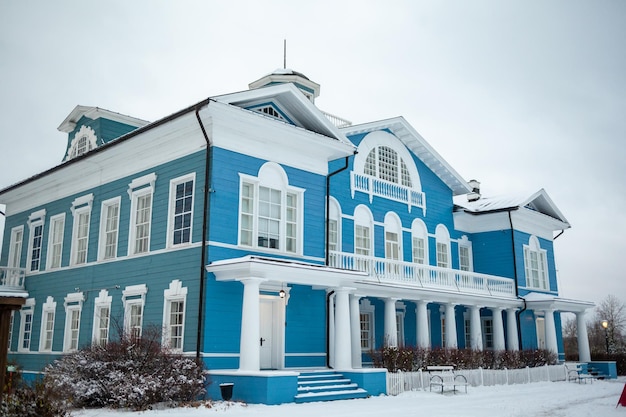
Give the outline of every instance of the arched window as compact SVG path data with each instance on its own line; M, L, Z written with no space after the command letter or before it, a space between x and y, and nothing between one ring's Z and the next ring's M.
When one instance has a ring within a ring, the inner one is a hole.
M245 246L294 253L302 253L302 230L303 218L302 211L304 190L289 185L287 175L280 165L272 162L266 162L259 170L258 177L240 174L239 244Z
M341 208L337 200L333 197L329 197L328 229L328 250L332 252L333 251L341 251Z
M473 271L472 246L471 242L466 235L463 235L461 239L458 240L459 260L459 269L463 271Z
M91 128L83 125L75 135L71 142L65 159L66 161L82 155L97 147L97 139L95 133L95 131Z
M527 286L533 288L545 290L549 290L547 259L547 251L541 248L538 238L535 236L530 236L528 245L524 245L524 260Z
M377 131L367 134L359 145L359 151L354 160L354 168L351 175L351 189L353 198L356 191L367 193L372 201L374 196L396 201L407 204L410 213L412 207L420 207L425 216L425 196L421 189L421 184L418 172L412 155L403 143L396 136L384 131Z
M446 268L450 268L450 237L449 233L447 229L444 225L440 224L436 228L435 236L436 238L436 257L438 267Z
M385 215L384 227L385 233L385 258L393 260L402 260L402 226L399 217L394 212L390 212Z
M412 238L412 262L420 264L429 264L428 251L428 235L426 226L423 221L419 219L414 219L411 230Z
M373 218L371 213L367 207L362 205L356 207L354 215L354 252L356 255L371 256L373 253L372 249L373 237Z

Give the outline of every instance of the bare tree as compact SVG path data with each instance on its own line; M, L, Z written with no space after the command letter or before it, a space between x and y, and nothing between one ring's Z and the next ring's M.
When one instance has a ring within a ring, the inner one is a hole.
M563 320L562 331L563 338L564 344L564 349L566 358L572 358L577 357L578 353L577 328L577 322L576 318L570 315Z
M612 353L622 349L624 342L624 329L626 325L626 305L615 296L611 294L606 297L596 308L596 321L598 325L605 320L607 321L607 327L604 329L608 351Z

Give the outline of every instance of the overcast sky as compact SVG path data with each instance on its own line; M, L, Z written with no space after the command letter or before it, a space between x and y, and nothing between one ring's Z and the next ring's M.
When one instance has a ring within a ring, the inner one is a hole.
M626 0L411 1L108 1L104 2L0 0L0 189L61 163L66 146L66 135L55 130L76 105L95 106L153 121L210 96L247 89L249 83L283 65L283 39L287 39L287 65L322 85L317 107L358 124L401 115L467 180L479 179L484 195L531 194L543 187L573 226L554 242L562 297L598 302L612 293L626 303L626 214Z

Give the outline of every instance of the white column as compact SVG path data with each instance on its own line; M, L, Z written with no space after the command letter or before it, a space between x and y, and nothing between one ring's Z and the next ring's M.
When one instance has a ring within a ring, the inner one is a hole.
M416 301L417 306L416 310L417 322L417 345L422 348L431 348L428 320L428 311L427 306L428 302L423 300Z
M445 306L445 342L446 348L452 349L456 349L458 347L457 336L456 322L455 309L455 305L451 303L447 303Z
M352 359L350 324L350 310L349 293L350 289L346 288L338 288L335 293L335 359L334 361L335 369L344 370L351 369Z
M394 347L398 347L397 334L396 298L388 298L385 299L384 318L384 341L386 346Z
M507 339L508 351L519 351L519 343L517 321L516 316L517 308L507 308L507 332L508 330Z
M493 325L494 339L494 350L497 351L505 350L505 342L503 321L502 317L502 313L503 309L499 307L494 307L496 308L492 308Z
M586 324L585 315L585 311L576 313L577 323L577 336L578 342L579 362L588 362L591 360L590 353L589 343Z
M350 295L350 322L351 328L352 368L357 369L362 368L361 340L360 317L360 311L359 302L360 296L354 295Z
M328 350L329 348L328 355L329 355L328 362L330 367L333 368L335 367L335 304L335 295L333 292L328 298L328 327L329 325L328 334L329 339Z
M550 309L544 311L545 315L545 322L546 344L546 349L555 353L558 354L558 346L557 342L556 329L554 317L554 310Z
M483 350L483 344L482 325L480 315L480 306L470 306L470 328L471 348L475 350Z
M246 371L260 371L260 321L259 316L260 312L259 295L259 288L261 283L266 280L258 278L247 278L240 280L244 286L242 312L240 343L240 353L239 370Z

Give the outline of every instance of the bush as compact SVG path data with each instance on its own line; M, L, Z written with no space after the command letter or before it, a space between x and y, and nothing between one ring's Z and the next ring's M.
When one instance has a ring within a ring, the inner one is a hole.
M492 369L513 369L540 366L557 363L557 357L554 353L544 350L504 351L481 351L469 349L454 349L436 348L430 349L406 347L385 347L374 351L370 352L374 367L385 368L390 372L402 371L407 372L423 369L429 366L454 365L458 369L475 369L479 368Z
M64 417L69 416L67 409L67 405L51 390L39 382L31 386L23 384L21 384L10 393L3 396L0 406L0 415L8 417Z
M156 403L172 403L192 401L205 393L205 375L202 365L193 359L174 354L161 347L159 332L144 332L144 338L123 337L118 341L110 342L104 347L93 345L68 355L48 366L44 380L45 386L65 398L75 407L95 407L130 408L136 410L144 410Z

